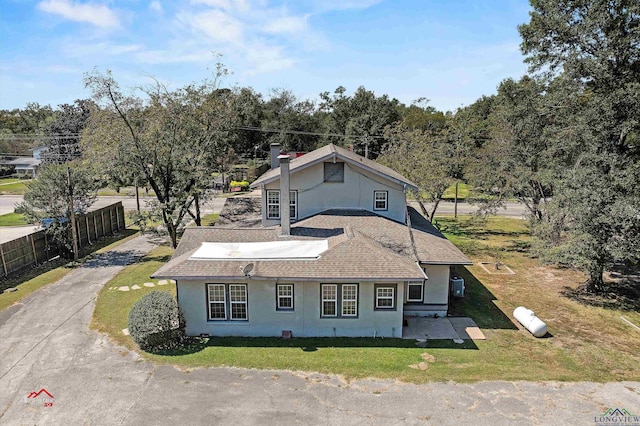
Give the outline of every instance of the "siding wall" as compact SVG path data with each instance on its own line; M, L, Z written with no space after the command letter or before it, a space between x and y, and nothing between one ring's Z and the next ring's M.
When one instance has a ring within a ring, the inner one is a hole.
M249 281L247 286L248 292L248 321L208 321L206 281L189 281L181 280L177 283L178 289L179 303L185 314L188 335L198 335L204 333L217 336L246 336L250 337L269 336L281 336L282 330L291 330L294 337L369 337L378 336L401 338L403 321L402 304L404 297L404 283L397 283L396 302L396 311L374 311L374 282L359 283L358 308L358 318L320 318L320 282L294 283L294 311L276 311L276 283L272 281Z
M298 199L298 221L328 209L344 208L349 209L361 209L373 211L373 204L374 190L388 191L388 207L387 211L375 210L377 214L402 223L405 222L406 205L405 196L402 186L360 169L353 165L345 162L344 171L344 182L340 183L335 182L329 183L324 183L324 163L318 163L296 173L292 173L290 187L292 191L297 191ZM262 193L262 217L264 226L278 225L280 220L267 220L266 195L266 189L279 189L279 180L264 186Z
M424 265L422 266L429 278L426 282L424 292L424 300L425 304L447 304L449 295L449 282L450 266L446 265Z

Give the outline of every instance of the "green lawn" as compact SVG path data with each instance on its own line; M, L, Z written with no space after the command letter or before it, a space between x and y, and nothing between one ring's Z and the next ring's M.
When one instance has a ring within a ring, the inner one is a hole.
M458 199L461 200L468 198L471 187L464 183L459 183L458 188ZM445 191L442 198L446 200L453 200L455 197L455 184L453 184Z
M25 180L13 178L0 178L0 195L23 195L26 191L26 183L31 180Z
M201 222L203 226L214 226L220 214L216 213L214 214L208 214L201 217Z
M461 345L448 341L429 341L425 348L417 347L414 341L398 339L296 338L285 340L277 338L215 338L205 339L181 351L163 355L143 353L146 358L155 362L176 365L186 368L216 366L307 371L342 375L346 378L378 377L417 383L440 381L470 382L488 380L539 380L583 381L640 380L640 333L620 320L621 315L640 325L640 312L611 309L580 304L563 294L565 287L574 288L586 279L580 272L543 266L526 252L529 236L526 222L507 218L491 218L484 224L467 216L457 219L439 218L441 229L467 252L475 263L458 271L466 280L467 291L465 298L452 300L452 314L472 316L487 337L485 341L468 341ZM153 289L144 287L137 291L122 292L109 289L122 285L142 284L169 256L172 250L162 247L155 250L143 261L124 270L103 288L98 298L92 326L132 350L138 350L131 339L120 331L127 327L128 312L135 301ZM548 324L551 337L537 339L512 321L513 308L523 305L531 309ZM515 271L516 275L497 275L488 273L475 264L482 261L490 261L496 250L501 251L501 260ZM414 368L424 358L434 357L424 371ZM173 284L156 289L175 292Z
M0 227L5 226L18 226L29 225L28 221L25 219L24 215L16 213L8 213L0 216Z

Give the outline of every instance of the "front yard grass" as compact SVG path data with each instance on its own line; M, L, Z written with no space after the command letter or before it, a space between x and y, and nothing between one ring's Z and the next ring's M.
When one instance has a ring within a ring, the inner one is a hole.
M30 181L30 179L1 178L0 181L0 195L23 195L26 191L26 183Z
M373 377L420 383L435 381L471 382L487 380L570 381L640 381L640 333L622 321L621 316L640 326L640 312L583 305L562 295L565 287L576 288L587 278L577 271L540 265L526 250L530 239L526 222L507 218L491 218L484 224L468 217L455 218L438 218L442 230L472 258L474 265L456 271L465 278L467 289L465 298L452 300L452 314L471 316L488 338L483 341L467 341L460 345L447 340L428 341L425 347L417 347L414 340L359 338L294 338L288 341L277 338L209 338L182 350L164 354L143 353L144 357L155 362L189 368L220 366L301 371L340 375L347 379ZM92 327L107 334L118 343L132 350L138 350L131 338L123 334L130 307L153 287L122 293L109 287L141 285L170 256L171 250L165 247L156 248L143 262L128 267L105 286L98 297ZM538 340L513 320L512 313L516 306L527 306L549 326L550 336ZM491 260L499 250L500 259L517 274L505 275L487 273L476 263ZM415 368L424 358L434 357L424 370ZM154 289L176 293L174 284Z
M5 226L19 226L30 225L23 214L13 213L8 213L6 214L0 215L0 227Z

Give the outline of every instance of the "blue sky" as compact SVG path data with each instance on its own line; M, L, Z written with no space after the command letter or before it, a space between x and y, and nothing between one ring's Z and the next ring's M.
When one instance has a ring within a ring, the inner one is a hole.
M85 71L110 69L123 87L135 87L149 82L149 76L153 76L175 88L210 76L217 60L213 53L222 54L221 60L233 74L226 78L225 85L250 86L267 97L272 88L290 89L301 98L317 99L319 93L344 86L349 94L361 85L379 95L386 94L408 104L421 97L429 99L431 105L441 110L452 110L471 103L481 96L495 93L497 85L506 78L518 78L527 71L519 49L520 39L516 26L528 21L528 0L189 0L121 0L117 1L97 0L1 0L0 5L0 109L23 108L28 101L55 106L91 96L81 83Z

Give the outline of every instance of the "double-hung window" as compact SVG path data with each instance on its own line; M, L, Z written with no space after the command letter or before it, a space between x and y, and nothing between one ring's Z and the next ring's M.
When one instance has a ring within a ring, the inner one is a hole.
M267 219L280 219L280 190L267 190Z
M280 190L267 190L267 219L280 219ZM297 191L290 191L290 219L297 219Z
M297 191L290 191L290 219L297 219Z
M294 288L293 284L278 284L276 289L277 293L276 297L277 299L277 310L294 310Z
M396 297L396 285L375 285L375 309L386 310L394 310L396 307L395 299Z
M246 284L207 284L208 302L208 319L213 321L236 320L248 320L248 297Z
M388 210L388 191L374 191L374 210Z
M327 318L334 317L341 317L346 318L358 316L358 284L321 284L321 316Z

